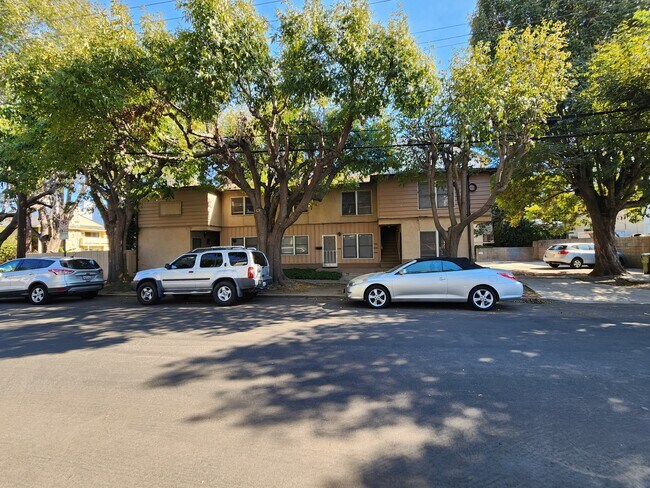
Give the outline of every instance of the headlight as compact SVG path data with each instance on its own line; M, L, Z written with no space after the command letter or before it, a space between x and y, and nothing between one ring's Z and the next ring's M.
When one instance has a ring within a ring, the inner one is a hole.
M365 277L361 278L356 278L352 280L351 279L350 285L352 286L356 286L367 281L367 278Z

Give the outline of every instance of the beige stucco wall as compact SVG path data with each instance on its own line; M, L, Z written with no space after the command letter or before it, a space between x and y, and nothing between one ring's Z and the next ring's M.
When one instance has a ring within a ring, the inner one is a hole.
M404 261L420 257L420 232L425 232L436 231L435 225L432 217L430 218L424 217L420 218L400 219L392 221L384 221L381 223L401 224L401 230L402 260ZM467 229L462 235L459 248L459 256L468 256ZM443 221L443 225L448 226L449 222Z
M141 228L139 234L138 265L138 270L160 267L169 262L181 254L190 250L191 245L191 241L190 237L191 227L163 227L161 228Z

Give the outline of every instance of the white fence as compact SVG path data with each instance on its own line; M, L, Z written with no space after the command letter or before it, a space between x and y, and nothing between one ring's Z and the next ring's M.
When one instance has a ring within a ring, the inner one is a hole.
M105 278L108 279L108 251L75 251L66 253L68 257L81 257L95 260L104 271ZM129 250L125 252L125 257L127 273L132 276L136 273L136 252L133 250ZM64 253L28 253L27 257L64 257Z

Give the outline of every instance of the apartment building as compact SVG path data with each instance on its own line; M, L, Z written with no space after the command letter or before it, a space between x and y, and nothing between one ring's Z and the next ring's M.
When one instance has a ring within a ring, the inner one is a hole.
M414 181L405 182L392 175L375 177L353 189L332 189L321 202L317 202L288 229L282 243L282 264L289 267L357 269L374 269L390 267L408 259L439 255L440 244L433 220L427 183ZM146 202L141 207L139 215L138 269L161 266L175 257L193 248L216 245L242 245L252 247L258 246L252 205L240 190L210 191L190 187L176 190L172 200ZM472 174L470 185L470 207L475 210L487 200L490 188L490 172ZM448 222L446 189L438 188L435 197L441 216ZM474 246L473 232L466 232L461 241L460 254L468 257ZM489 212L473 224L490 221Z

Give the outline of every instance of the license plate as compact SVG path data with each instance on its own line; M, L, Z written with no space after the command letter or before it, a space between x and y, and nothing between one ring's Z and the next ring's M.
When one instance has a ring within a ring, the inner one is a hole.
M91 275L85 274L87 275L83 275L82 278L87 281L89 281L94 277Z

